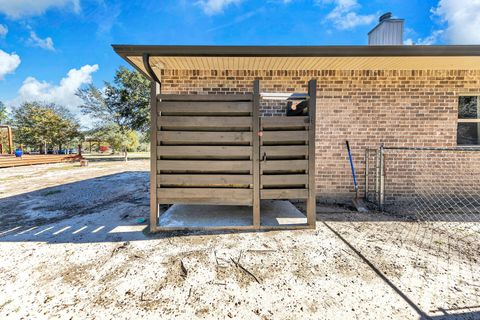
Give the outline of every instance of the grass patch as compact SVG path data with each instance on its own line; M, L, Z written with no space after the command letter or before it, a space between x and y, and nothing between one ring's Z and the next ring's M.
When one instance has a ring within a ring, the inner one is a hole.
M63 191L59 190L50 190L48 191L47 191L43 193L42 192L42 196L48 196L60 193Z

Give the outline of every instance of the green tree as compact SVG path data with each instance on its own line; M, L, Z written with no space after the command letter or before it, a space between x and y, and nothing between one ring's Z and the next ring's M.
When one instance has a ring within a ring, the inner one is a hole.
M6 124L7 120L8 120L8 116L6 108L4 104L0 100L0 124Z
M2 145L0 155L3 151L3 153L7 152L7 150L6 146L7 146L9 142L8 138L7 131L6 129L0 129L0 145ZM2 102L0 100L0 125L4 124L8 124L8 116L6 108Z
M92 85L79 90L76 94L84 101L80 107L83 113L89 115L98 120L97 128L112 128L111 124L116 125L123 140L122 146L124 153L126 162L128 158L129 138L130 133L137 130L144 132L148 130L149 124L149 81L136 71L131 71L121 66L116 72L113 83L105 82L104 88L101 90Z
M79 131L80 125L73 115L64 107L53 104L41 104L37 102L28 102L23 104L19 107L12 110L12 122L14 133L14 138L16 143L25 145L29 147L35 147L46 152L49 146L55 146L61 149L68 144L77 139L81 136Z
M137 133L134 131L128 130L125 134L121 132L119 128L116 124L111 123L106 125L97 127L87 132L86 134L90 139L95 140L100 142L104 142L108 143L111 148L113 154L117 150L122 149L125 145L128 151L134 151L138 148L139 142Z

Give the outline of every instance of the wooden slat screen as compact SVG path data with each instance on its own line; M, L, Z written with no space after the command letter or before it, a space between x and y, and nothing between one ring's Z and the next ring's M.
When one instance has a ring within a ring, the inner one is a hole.
M297 117L261 117L261 128L262 134L260 139L261 177L261 199L304 199L308 198L308 193L309 183L308 179L309 169L309 116L299 116Z
M170 204L176 203L201 204L231 204L252 205L253 199L253 180L252 173L253 145L253 98L251 94L243 95L214 96L196 95L161 95L158 106L157 129L157 190L159 203Z
M316 80L311 80L308 85L308 103L309 115L296 117L260 117L260 84L256 79L253 94L215 95L166 95L156 94L158 88L152 85L152 112L152 155L151 192L152 202L151 221L154 225L150 230L160 230L158 224L158 204L192 204L247 205L253 207L252 228L262 228L260 216L260 199L305 199L307 203L307 227L315 227L315 148Z

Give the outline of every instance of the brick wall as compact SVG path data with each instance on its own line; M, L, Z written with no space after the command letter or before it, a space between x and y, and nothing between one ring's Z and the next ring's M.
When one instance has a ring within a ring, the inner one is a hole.
M261 90L265 92L306 92L308 79L317 78L317 130L316 139L317 161L316 168L317 194L321 197L342 199L348 197L353 190L348 159L344 143L347 138L352 146L354 160L359 174L359 181L363 181L364 161L364 151L366 147L375 148L382 142L390 146L426 146L451 147L456 145L457 96L464 93L480 94L480 71L338 71L326 70L308 71L288 70L274 71L167 70L162 70L162 93L205 94L230 94L238 92L251 92L253 80L257 78L261 80ZM285 102L262 102L261 114L276 116L285 114Z

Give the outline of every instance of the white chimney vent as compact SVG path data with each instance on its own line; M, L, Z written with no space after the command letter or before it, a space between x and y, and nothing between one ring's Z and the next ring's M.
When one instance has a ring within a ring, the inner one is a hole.
M384 13L379 19L379 23L368 33L369 45L403 45L404 19L396 19L392 18L392 12Z

